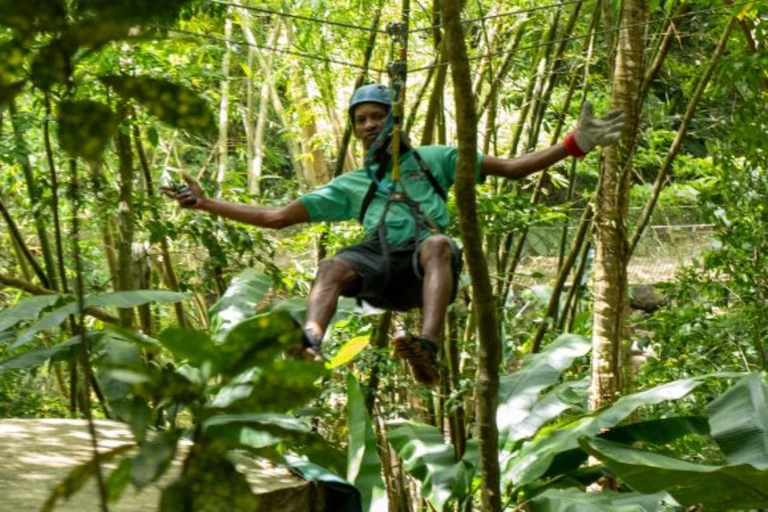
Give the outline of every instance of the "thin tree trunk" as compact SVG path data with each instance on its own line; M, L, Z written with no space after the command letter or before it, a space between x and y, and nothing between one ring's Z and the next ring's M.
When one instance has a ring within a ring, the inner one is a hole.
M478 368L475 391L477 427L480 453L481 495L484 512L501 512L500 473L498 455L498 428L495 419L498 397L501 350L492 289L482 248L482 237L477 221L475 186L477 142L477 117L471 89L472 85L458 2L443 3L443 20L445 29L447 55L451 65L454 84L459 147L459 153L456 177L456 200L459 213L460 227L474 294L474 309L477 321L479 339Z
M138 126L134 122L133 127L133 137L138 157L142 168L145 185L150 206L150 214L155 222L160 221L160 216L157 205L155 201L155 191L150 168ZM167 236L162 236L159 241L161 250L162 263L167 284L170 289L174 291L180 291L178 281L172 261ZM187 328L187 322L182 303L178 302L173 304L179 326L182 328Z
M220 86L219 132L218 143L218 168L216 180L218 184L218 193L222 192L228 165L228 140L229 118L229 98L230 92L229 88L231 68L231 60L232 52L230 42L232 38L232 15L231 8L228 7L225 15L224 30L225 49L222 61L222 78Z
M9 104L10 117L13 130L15 150L16 157L25 177L32 216L40 244L45 272L46 280L45 286L49 286L58 290L55 267L46 229L45 221L42 215L42 211L39 207L41 194L35 178L29 155L28 147L24 138L24 131L21 125L15 102L12 100Z
M61 290L65 293L69 293L69 289L64 262L65 258L63 247L59 200L59 183L57 169L54 161L53 152L50 135L50 120L52 116L51 108L50 93L45 91L45 118L43 126L44 130L44 139L45 149L51 180L51 207L53 215L54 232L59 276L61 283Z
M578 231L571 245L570 253L561 268L559 269L557 278L552 291L545 315L544 321L540 323L532 340L531 347L531 352L536 353L540 351L542 340L548 329L557 323L557 317L560 304L560 298L566 281L576 260L582 246L587 238L588 229L591 225L592 215L592 208L586 208L580 222Z
M676 157L682 147L682 143L693 119L700 100L713 75L719 61L727 45L730 35L738 20L736 17L732 17L729 21L714 53L698 82L689 101L681 124L671 145L664 162L658 172L651 193L635 226L629 242L629 257L633 253L643 233L649 222L661 192L666 183Z
M356 89L365 84L368 74L368 70L379 30L383 1L380 1L375 11L371 27L371 31L367 41L363 56L363 68L357 78L354 87ZM339 176L343 173L345 166L346 158L352 133L352 125L349 116L345 116L345 129L337 153L337 158L336 165L333 172L334 177Z
M0 192L0 214L8 225L9 232L15 243L26 260L32 267L36 276L41 283L43 287L48 288L50 285L44 270L35 259L25 242L22 235L15 222L11 216L2 199L2 195Z
M592 346L592 378L589 405L594 410L614 401L619 395L621 388L622 343L624 337L628 312L627 272L628 252L626 229L631 163L627 156L632 153L638 125L639 94L644 74L644 27L647 16L647 2L643 0L624 0L621 12L615 70L611 96L611 107L623 110L627 117L627 127L619 143L608 147L603 151L599 182L595 202L595 243L594 312Z
M119 160L119 193L117 209L118 235L118 251L117 290L122 291L127 291L135 289L132 270L133 262L134 223L133 214L133 183L134 177L133 156L131 147L130 136L118 130L116 141L117 152ZM123 327L133 327L135 319L133 308L119 308L119 314ZM119 112L122 119L126 119L128 115L127 105L120 103Z

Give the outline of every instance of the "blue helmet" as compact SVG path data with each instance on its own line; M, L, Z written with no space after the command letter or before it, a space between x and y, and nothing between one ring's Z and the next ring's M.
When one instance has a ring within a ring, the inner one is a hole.
M364 103L377 103L386 107L388 112L392 106L392 100L390 91L388 87L382 84L370 84L362 86L355 91L351 97L348 110L350 117L353 115L354 108L358 105Z

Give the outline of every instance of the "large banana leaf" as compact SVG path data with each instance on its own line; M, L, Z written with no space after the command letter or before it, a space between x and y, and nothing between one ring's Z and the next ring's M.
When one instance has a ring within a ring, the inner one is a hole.
M0 331L3 331L11 327L20 322L36 319L43 310L53 305L61 299L61 295L43 295L26 298L21 300L12 306L3 309L0 313Z
M748 463L761 469L768 469L768 391L761 373L754 372L743 379L707 406L710 417L709 421L712 435L720 447L727 461L732 464Z
M673 498L664 492L654 494L620 493L609 491L597 493L588 493L572 488L566 489L550 489L529 502L531 512L662 512L670 510L668 505L676 505Z
M300 344L303 334L301 329L287 312L270 312L258 315L241 322L229 331L223 341L215 345L215 349L218 353L220 363L218 371L226 376L233 376L255 366L269 367L281 353Z
M587 378L577 381L568 381L558 385L541 396L531 407L526 416L516 419L507 441L512 442L531 437L543 426L559 416L566 411L575 409L581 412L585 412L573 398L565 398L566 395L579 391L583 392L588 390L589 384Z
M377 448L377 441L366 406L364 397L359 385L352 373L348 373L346 378L348 399L347 408L349 433L347 479L351 483L361 492L363 512L387 512L388 508L387 494L382 477L382 470Z
M469 492L477 460L476 443L468 443L466 452L461 460L457 460L453 445L445 443L442 434L436 427L403 420L399 420L388 423L391 427L386 437L403 460L405 470L422 483L423 496L432 503L436 510L442 510L446 502L451 498L463 499Z
M136 307L150 302L165 303L171 303L178 302L186 298L186 295L180 293L160 290L132 290L134 291L116 292L90 296L85 298L85 308L110 306L122 308ZM17 348L28 343L39 333L60 324L69 316L78 313L78 302L69 302L43 315L40 319L18 334L10 348Z
M56 359L73 357L74 353L72 347L80 344L81 338L77 336L53 347L29 351L19 355L0 362L0 375L9 370L20 369L24 369L40 365L49 359L58 358Z
M527 485L545 474L552 464L556 455L579 447L578 438L595 436L606 429L613 427L626 418L640 406L657 404L665 401L679 399L689 394L708 378L731 377L741 374L728 374L724 373L697 377L670 382L654 388L622 397L613 404L562 427L539 436L527 444L517 453L507 455L502 476L504 480L513 482L517 486Z
M258 303L262 300L272 285L271 279L264 274L253 269L248 269L235 276L223 296L209 310L214 340L221 340L236 325L248 318L255 316Z
M703 505L705 508L734 510L745 509L758 509L768 507L768 470L758 469L748 464L721 466L700 465L654 453L639 450L605 440L585 438L581 440L581 447L600 460L618 477L638 492L651 493L666 491L683 506Z
M543 390L557 383L562 372L570 366L575 358L583 356L590 350L591 344L586 338L570 334L565 334L560 336L540 353L527 357L522 367L514 373L502 376L500 380L499 401L497 412L497 422L499 430L500 446L505 446L508 441L516 441L531 434L531 425L525 425Z

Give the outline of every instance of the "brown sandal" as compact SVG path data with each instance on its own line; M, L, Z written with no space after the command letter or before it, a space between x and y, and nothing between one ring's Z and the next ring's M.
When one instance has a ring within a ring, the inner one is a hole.
M406 331L399 331L394 334L393 338L394 356L405 360L411 369L414 379L419 383L432 386L438 384L440 380L439 370L437 362L438 345L433 341L421 336L414 336Z

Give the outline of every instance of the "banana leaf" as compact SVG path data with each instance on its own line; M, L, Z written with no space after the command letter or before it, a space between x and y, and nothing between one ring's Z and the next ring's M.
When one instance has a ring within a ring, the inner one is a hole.
M502 478L506 481L511 481L517 486L525 486L547 473L557 454L579 448L579 439L586 436L591 437L617 425L631 414L640 406L657 404L666 401L679 399L689 394L706 380L713 378L730 378L744 374L720 373L674 381L640 392L622 397L613 404L589 415L578 419L558 429L547 432L535 438L516 453L507 453L503 466Z
M561 373L571 365L576 358L586 355L591 347L590 341L582 337L570 334L565 334L560 336L540 353L527 357L522 367L513 373L500 377L499 402L497 412L500 446L522 439L530 435L531 425L525 424L539 399L541 392L559 381Z
M600 460L619 478L636 491L644 493L668 492L678 503L684 506L700 505L709 509L720 510L759 509L768 507L768 470L756 468L748 464L719 466L701 465L645 451L639 450L606 440L584 438L580 442L583 449Z
M530 512L662 512L669 511L669 505L675 506L676 504L673 498L666 493L662 492L654 494L620 493L609 491L597 493L589 493L576 489L571 488L567 489L550 489L529 502Z
M377 447L377 441L366 406L364 397L359 385L352 373L348 373L346 378L348 398L347 409L349 433L348 452L347 480L359 490L362 498L362 510L366 512L388 512L388 504L386 491L382 476L382 470Z
M255 316L258 303L262 300L272 286L272 280L264 274L253 269L247 269L234 277L223 296L209 310L214 340L220 341L234 326L248 318Z
M710 416L709 421L713 437L720 447L727 461L732 464L748 463L760 469L768 469L768 388L761 373L755 372L744 378L708 405L707 410Z

